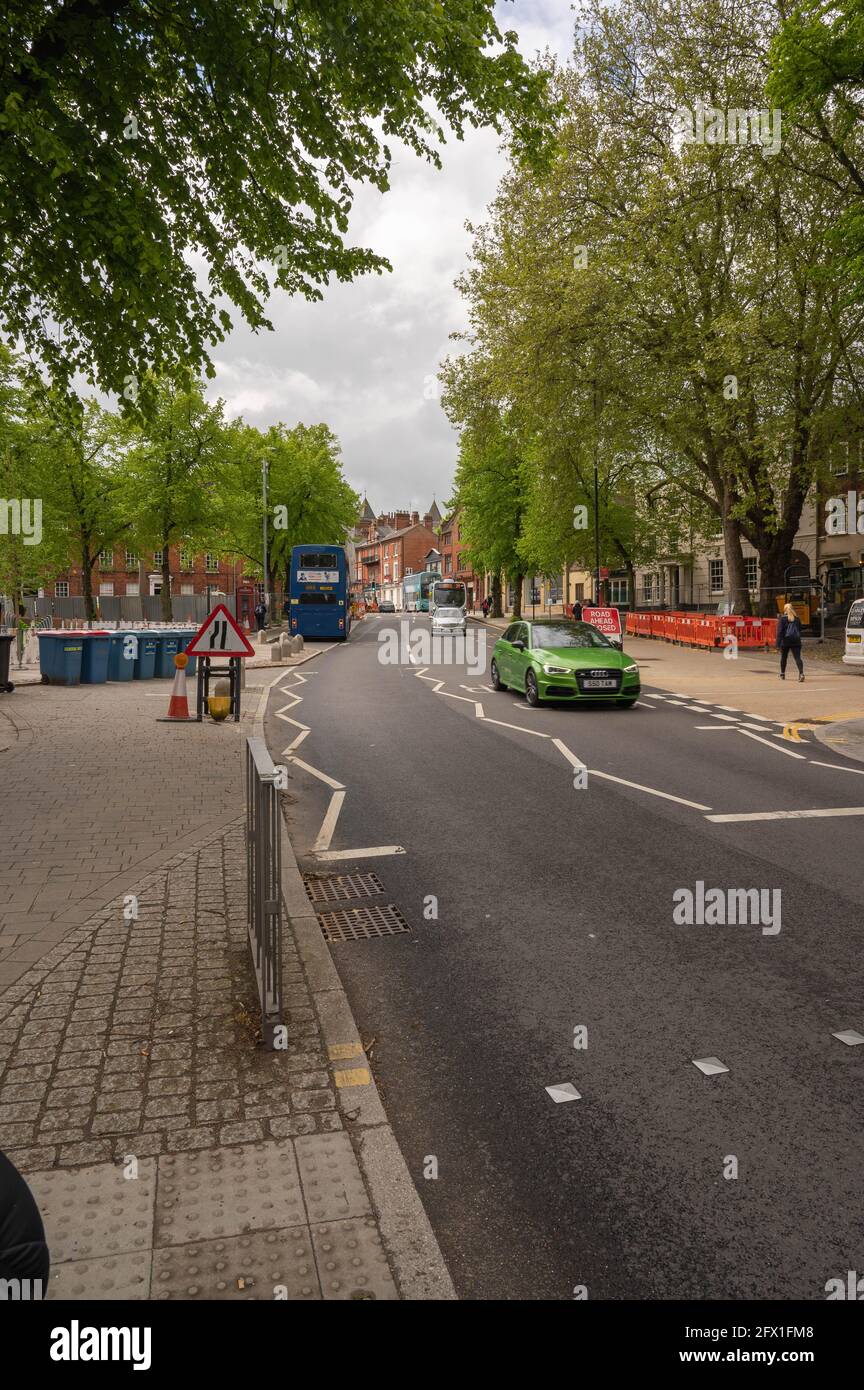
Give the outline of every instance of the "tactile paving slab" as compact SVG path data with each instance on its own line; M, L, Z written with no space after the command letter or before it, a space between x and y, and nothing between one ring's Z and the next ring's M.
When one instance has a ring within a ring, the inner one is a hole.
M398 1294L374 1219L367 1218L358 1220L345 1220L312 1226L312 1238L324 1300L353 1300L358 1299L397 1300Z
M342 1131L329 1134L302 1136L295 1140L300 1176L310 1222L332 1221L348 1217L362 1217L370 1212L370 1204L354 1152L348 1134Z
M52 1265L49 1281L48 1298L54 1300L147 1300L150 1296L152 1252L148 1250Z
M159 1157L156 1204L156 1245L160 1247L307 1224L294 1150L289 1139Z
M155 1159L139 1159L137 1178L124 1178L124 1167L105 1163L74 1169L39 1170L28 1174L27 1181L40 1208L53 1264L62 1264L68 1261L149 1250L152 1240L156 1170Z
M158 1300L273 1300L304 1301L320 1300L321 1293L308 1229L302 1228L252 1233L223 1240L206 1240L183 1246L167 1247L155 1251L151 1298Z

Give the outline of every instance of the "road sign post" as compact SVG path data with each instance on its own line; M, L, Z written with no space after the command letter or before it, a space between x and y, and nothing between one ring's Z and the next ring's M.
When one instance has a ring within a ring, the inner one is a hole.
M217 604L186 649L187 655L198 657L197 671L196 721L201 722L208 703L210 681L214 676L228 675L230 683L230 710L235 723L240 720L241 661L255 654L254 649L232 615L224 604ZM228 665L212 665L213 657L228 657Z

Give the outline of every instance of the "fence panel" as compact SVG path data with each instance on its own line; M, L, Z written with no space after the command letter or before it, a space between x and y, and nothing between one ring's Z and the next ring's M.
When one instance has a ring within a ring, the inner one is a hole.
M246 837L248 932L260 1003L262 1042L272 1050L275 1046L275 1032L282 1019L281 816L278 791L275 784L276 770L262 739L246 738Z

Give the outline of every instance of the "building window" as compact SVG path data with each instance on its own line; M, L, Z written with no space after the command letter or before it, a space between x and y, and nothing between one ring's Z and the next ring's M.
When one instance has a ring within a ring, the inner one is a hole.
M654 588L653 586L654 578L653 574L645 574L642 581L643 593L643 601L649 603L653 601L653 596Z
M153 560L154 568L161 569L163 562L163 557L164 553L161 549L153 553Z
M126 570L136 570L139 565L139 559L138 555L131 551L127 550L125 552L125 566Z
M55 584L55 597L60 598L64 598L69 597L69 583L66 581L57 581Z
M722 559L713 559L709 561L709 580L711 593L722 593L724 589L724 563Z
M138 582L127 583L126 588L126 596L139 596L140 592L140 588Z
M181 595L190 596L194 594L194 585L190 583L182 584L181 583L180 590Z
M218 556L209 552L205 554L205 568L208 573L217 572L218 570Z
M113 596L114 587L112 582L104 582L99 584L99 592L100 596Z
M758 590L758 557L755 556L745 557L745 573L748 590L752 593Z
M414 573L413 568L409 567L405 569L405 575L411 575Z
M610 581L611 604L626 604L628 600L628 580L624 578L612 579Z
M190 550L182 549L180 557L180 566L182 571L190 571L194 568L193 556Z
M451 571L451 556L447 555L445 558L444 568L444 572L449 574Z
M113 551L107 550L102 550L99 554L99 568L102 570L112 570L114 562Z

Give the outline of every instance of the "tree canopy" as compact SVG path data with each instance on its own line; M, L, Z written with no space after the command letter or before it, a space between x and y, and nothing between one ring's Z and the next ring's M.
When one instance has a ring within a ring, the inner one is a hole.
M139 0L21 0L5 10L0 42L3 94L0 106L0 320L11 345L19 343L60 385L77 372L128 401L178 364L195 372L208 369L207 349L230 329L233 305L254 329L268 328L264 302L274 285L316 299L331 275L342 280L388 267L383 257L345 241L354 192L364 182L386 191L394 138L437 164L446 126L461 137L466 126L513 124L513 143L530 158L540 153L547 112L544 76L529 69L515 50L515 34L498 30L491 0L201 0L192 7L161 7Z

